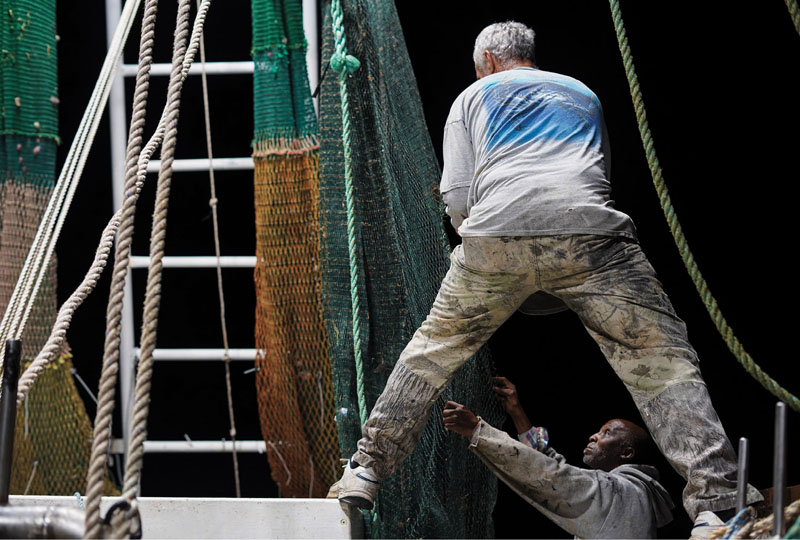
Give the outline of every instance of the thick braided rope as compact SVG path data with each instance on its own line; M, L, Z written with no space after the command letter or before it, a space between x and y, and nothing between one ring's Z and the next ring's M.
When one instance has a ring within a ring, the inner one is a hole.
M797 32L800 36L800 8L798 4L797 0L785 0L785 2L794 25Z
M360 304L358 290L360 275L355 226L356 212L352 173L352 140L349 109L349 96L346 83L348 75L359 67L358 60L347 54L345 32L343 22L344 18L340 0L333 0L331 4L332 28L334 34L335 50L330 61L331 68L339 72L342 115L342 134L344 153L345 191L347 215L348 250L349 254L353 344L357 378L356 386L360 417L362 425L366 423L368 415L365 396L361 336Z
M670 229L687 270L713 322L729 349L746 371L766 389L780 400L785 402L795 410L800 412L800 401L766 374L753 360L736 337L719 309L718 305L701 273L689 248L671 201L656 154L653 139L649 128L641 92L635 71L631 52L622 19L618 0L609 0L616 33L629 85L638 124L652 178Z
M116 333L116 346L107 347L98 394L98 410L96 418L89 474L87 480L87 536L98 537L101 524L99 509L106 455L109 445L110 427L114 404L115 386L119 356L119 318L116 317L116 327L112 329L112 333ZM128 193L123 205L123 213L125 205L135 205L141 186L145 179L147 165L151 157L163 140L166 129L168 103L161 117L158 127L138 159L137 188ZM203 0L196 16L190 44L184 60L180 79L182 84L186 77L198 48L199 40L211 0ZM128 253L122 253L121 258L125 264L124 270L115 268L115 276L121 275L122 279L112 280L112 285L116 290L112 290L109 296L109 304L118 304L121 311L122 295L118 291L124 288L129 260ZM133 233L123 231L119 237ZM118 253L121 242L118 238Z
M226 317L225 301L222 274L221 253L219 233L219 221L217 207L218 202L216 194L214 169L213 164L213 149L212 145L209 95L205 65L206 61L204 39L202 35L199 42L200 48L201 81L202 85L206 143L209 163L210 206L212 211L213 234L216 259L217 288L218 292L221 330L224 350L223 360L225 373L226 391L230 429L229 434L231 438L235 493L237 498L241 498L241 489L236 440L237 435L234 411L231 378L229 346Z
M112 274L112 281L107 310L103 368L98 393L98 408L95 420L94 433L90 463L87 475L87 497L86 524L87 538L101 537L100 503L105 472L105 461L110 435L118 369L119 327L121 317L123 289L128 270L129 254L133 231L133 221L138 193L135 189L147 101L149 93L149 73L151 68L158 0L147 0L143 16L140 40L139 65L136 78L132 111L126 154L125 198L120 213L120 232L118 237ZM116 358L109 352L116 342Z
M192 0L180 0L174 39L172 66L167 100L168 104L166 133L161 154L161 165L158 179L153 222L150 241L150 259L144 305L141 344L141 353L136 381L130 443L122 496L129 501L133 501L137 495L143 460L150 399L150 391L153 368L153 353L155 349L161 294L161 281L167 224L167 215L176 142L181 98L181 70L188 43L190 15Z
M105 267L113 246L119 222L119 212L117 212L106 226L101 236L100 244L97 249L93 263L81 283L73 294L61 306L52 331L47 341L42 349L20 378L18 384L17 401L19 406L36 379L60 350L73 315L76 310L93 290Z
M124 44L134 19L140 0L128 0L124 7L99 76L80 124L42 218L0 325L0 342L13 338L20 338L39 289L45 275L65 218L67 214L103 112ZM0 367L4 350L0 348Z

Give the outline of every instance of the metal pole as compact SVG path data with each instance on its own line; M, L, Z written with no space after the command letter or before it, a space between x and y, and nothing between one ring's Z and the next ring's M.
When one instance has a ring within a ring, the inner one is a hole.
M38 505L34 506L11 505L0 508L0 538L85 538L84 518L84 511L77 508L51 505L50 506Z
M21 350L21 341L11 339L6 341L5 348L5 360L2 377L0 403L0 505L8 505L9 497L14 440L16 413L16 406Z
M739 438L738 461L737 486L737 501L736 508L737 514L745 507L747 494L747 485L749 473L749 441L746 437Z
M787 415L786 405L781 402L777 402L775 412L775 430L774 449L773 472L773 513L774 519L773 530L773 534L781 538L785 535L785 525L784 512L786 481L786 437Z

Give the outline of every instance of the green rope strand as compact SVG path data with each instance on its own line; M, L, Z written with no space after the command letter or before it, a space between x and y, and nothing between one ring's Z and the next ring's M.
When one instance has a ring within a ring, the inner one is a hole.
M670 229L687 270L713 322L729 349L746 371L766 389L779 399L785 402L796 411L800 412L800 401L766 374L753 360L751 356L746 352L721 313L716 300L712 295L705 280L702 275L689 248L671 201L655 151L653 139L649 127L638 81L635 71L632 57L621 15L618 0L609 0L614 24L639 128L652 178Z
M785 2L797 32L800 36L800 6L799 8L797 0L785 0Z
M356 369L356 386L360 417L362 425L366 423L368 414L364 392L364 378L362 357L360 306L358 290L359 272L355 227L355 201L352 177L352 169L351 134L349 108L349 97L346 81L349 74L359 68L360 62L354 57L347 54L342 9L340 0L333 0L331 4L332 24L335 51L330 60L331 67L339 73L342 114L342 133L344 153L345 187L347 218L348 249L349 253L353 344Z

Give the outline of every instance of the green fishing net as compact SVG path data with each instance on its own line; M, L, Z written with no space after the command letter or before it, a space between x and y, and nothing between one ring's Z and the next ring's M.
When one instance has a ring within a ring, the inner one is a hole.
M348 0L343 3L348 52L360 60L361 67L347 78L352 136L352 160L355 197L358 256L361 280L359 287L362 350L367 407L371 408L381 391L399 355L429 311L449 263L449 248L442 220L443 209L437 189L440 176L439 166L427 131L417 87L393 1ZM504 420L491 388L491 360L484 349L464 365L435 406L419 446L392 477L382 483L374 512L365 514L370 537L489 537L493 535L491 515L496 497L496 479L469 451L462 437L445 431L440 416L446 399L468 404L497 426ZM336 396L338 430L343 459L351 456L361 432L356 387L345 204L344 149L338 74L330 68L323 78L320 97L322 240L322 262L325 315ZM325 67L334 49L329 2L323 2L324 25L322 62Z

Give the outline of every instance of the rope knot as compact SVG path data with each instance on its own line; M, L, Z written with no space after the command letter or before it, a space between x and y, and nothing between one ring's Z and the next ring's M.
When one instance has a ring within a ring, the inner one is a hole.
M360 61L355 57L348 54L334 53L330 60L330 64L331 68L340 73L354 73L360 66Z

